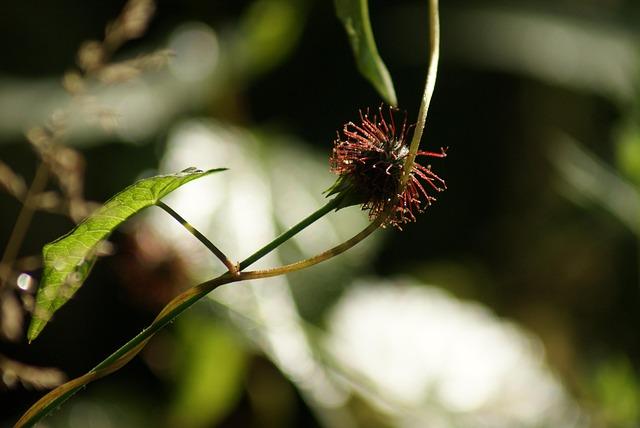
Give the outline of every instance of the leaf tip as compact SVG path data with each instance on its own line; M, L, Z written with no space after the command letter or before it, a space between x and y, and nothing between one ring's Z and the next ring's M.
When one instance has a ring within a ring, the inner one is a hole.
M383 98L384 98L387 103L388 104L394 107L398 107L398 103L396 94L393 86L392 86L387 89L389 89L388 93L385 93Z
M27 338L28 344L31 344L40 334L44 327L41 323L41 321L34 318L31 322L29 326L27 334Z
M30 344L39 336L46 326L51 316L44 316L42 315L50 313L45 309L37 305L33 312L26 335L28 343Z

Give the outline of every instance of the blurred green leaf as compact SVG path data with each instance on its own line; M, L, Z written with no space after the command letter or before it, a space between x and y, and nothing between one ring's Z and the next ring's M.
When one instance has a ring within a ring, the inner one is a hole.
M196 315L190 312L179 320L179 333L180 347L185 351L180 370L177 374L177 393L170 411L170 426L177 426L191 428L215 426L233 407L240 395L246 370L246 355L242 346L233 332L219 323L215 318Z
M581 204L580 198L597 203L612 214L619 221L635 234L640 237L640 194L637 189L621 176L612 168L586 149L578 142L567 136L559 136L550 153L550 158L558 173L568 187L564 190L565 196Z
M307 1L301 0L259 0L252 3L240 24L241 48L236 50L236 55L244 56L246 72L253 76L261 74L273 68L283 61L294 48L300 37L307 13Z
M607 426L626 427L635 427L640 418L640 385L632 367L627 358L618 358L604 363L595 373L594 386L596 397Z
M622 172L627 177L638 187L640 187L640 127L636 121L631 120L618 130L616 152L617 162L618 166Z
M536 8L527 6L525 2L489 2L464 2L452 4L447 1L447 22L444 37L447 41L447 57L501 71L519 74L575 90L592 92L616 102L628 103L635 93L635 80L639 71L637 35L618 22L599 19L591 19L581 14L559 13L554 2L536 2ZM389 24L393 28L401 24L411 27L421 22L422 16L409 9L407 13L398 17ZM397 52L410 60L405 52Z
M143 209L156 203L162 198L179 187L193 180L225 169L214 169L207 171L201 171L194 168L190 168L176 174L158 176L140 180L114 196L93 214L79 224L68 234L44 246L43 251L44 268L41 285L37 294L35 310L28 331L28 341L34 340L44 328L53 313L66 303L80 287L89 274L94 263L99 245L111 232L127 219Z
M367 0L334 0L337 15L342 22L348 35L358 68L362 75L370 81L384 100L391 105L397 105L396 93L389 73L377 50L370 22Z

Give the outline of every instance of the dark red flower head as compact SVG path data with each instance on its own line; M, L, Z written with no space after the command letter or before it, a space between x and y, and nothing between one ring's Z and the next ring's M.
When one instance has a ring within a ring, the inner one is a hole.
M392 206L392 212L383 226L390 225L400 228L400 224L415 221L415 214L420 213L436 199L430 192L440 192L447 188L444 180L434 173L429 165L424 166L415 161L406 185L402 188L402 179L404 164L409 151L408 137L409 129L413 126L407 126L406 112L398 128L396 122L397 109L389 106L387 119L383 113L382 105L378 110L378 114L370 115L368 108L364 114L360 110L360 124L350 122L345 124L342 133L338 133L330 159L331 171L340 176L328 194L344 193L346 202L342 206L362 204L364 210L369 210L369 216L373 219ZM442 148L440 153L420 151L416 155L421 156L442 158L447 156Z

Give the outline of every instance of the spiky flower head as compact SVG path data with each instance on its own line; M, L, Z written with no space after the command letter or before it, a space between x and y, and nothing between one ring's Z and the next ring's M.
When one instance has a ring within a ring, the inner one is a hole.
M382 226L391 225L401 229L402 224L415 221L415 214L420 213L435 200L433 193L443 191L446 187L445 181L432 171L430 165L424 166L415 161L412 167L406 185L402 185L404 164L409 153L408 134L412 126L407 125L406 113L398 125L396 121L397 109L389 106L386 118L381 105L377 114L371 115L368 109L364 112L360 111L360 123L349 122L344 125L342 133L338 132L330 159L331 171L340 177L327 193L342 195L343 199L341 207L358 204L362 204L362 210L368 210L371 220L390 208L391 212ZM417 156L442 158L447 156L445 150L438 152L418 151Z

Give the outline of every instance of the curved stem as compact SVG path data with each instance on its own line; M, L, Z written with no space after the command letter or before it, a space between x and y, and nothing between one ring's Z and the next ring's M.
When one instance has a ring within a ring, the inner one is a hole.
M429 0L429 17L430 39L430 49L429 64L426 81L425 88L421 102L412 140L403 171L402 184L403 188L409 180L413 167L425 126L428 111L435 87L439 58L440 30L438 6L438 0Z
M219 249L205 236L174 210L163 202L159 201L155 204L165 211L175 219L190 233L206 246L227 268L230 273L235 275L272 251L298 233L315 222L334 209L338 208L341 197L338 196L330 200L323 206L280 235L276 238L238 264L237 266Z
M174 210L163 202L159 201L155 204L161 208L175 219L190 233L195 237L211 251L227 268L230 273L234 275L237 274L238 270L237 266L219 249L205 236L181 216Z
M20 419L14 427L29 427L33 425L72 396L85 385L118 370L138 354L155 333L164 327L196 302L218 286L241 280L239 276L226 273L218 277L200 284L187 290L170 301L151 324L83 376L72 380L58 387L44 396L29 409Z
M187 290L176 297L160 312L152 324L143 330L87 373L62 385L45 395L28 410L15 425L15 427L25 427L32 426L51 411L59 406L87 384L111 373L122 367L138 354L155 333L163 328L195 303L219 286L230 283L245 280L267 278L299 270L314 265L338 255L357 244L377 229L389 213L385 212L358 234L343 243L309 259L278 268L259 271L241 272L235 275L227 273L198 285Z
M242 271L255 262L304 229L331 211L337 208L341 199L340 197L335 197L328 202L322 207L298 223L269 243L244 260L239 265L239 270Z
M385 212L375 219L375 220L359 233L343 243L313 257L300 261L279 267L275 268L255 271L245 272L241 274L243 279L255 279L271 277L289 273L309 267L327 260L346 251L360 242L380 227L387 217L390 212Z

